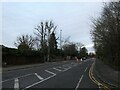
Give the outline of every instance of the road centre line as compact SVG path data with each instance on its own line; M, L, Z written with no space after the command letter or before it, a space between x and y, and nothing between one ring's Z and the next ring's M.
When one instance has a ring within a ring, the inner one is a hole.
M63 71L61 70L56 68L52 68L58 71Z
M34 74L41 80L45 79L43 78L39 75L36 73Z
M79 80L79 82L78 82L76 87L75 90L77 90L82 80L83 76L83 74Z
M15 78L14 81L14 88L15 90L19 90L19 82L18 78Z
M8 81L13 80L16 78L20 78L28 76L33 74L35 73L30 73L32 74L28 74L21 76L9 79L2 81L0 81L0 83Z

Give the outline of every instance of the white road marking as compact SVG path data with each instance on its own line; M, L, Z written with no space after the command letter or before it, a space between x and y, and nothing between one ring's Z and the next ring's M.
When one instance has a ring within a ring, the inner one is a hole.
M61 65L66 68L72 68L70 66L66 65Z
M72 66L77 66L79 64L75 64Z
M70 69L71 68L73 67L69 67L66 69L62 71L66 71Z
M35 85L42 83L42 82L47 80L57 75L53 75L51 76L50 76L40 81L28 86L21 90L29 89L27 88L29 88Z
M72 67L64 65L62 65L63 67L62 68L66 69L62 71L66 71L70 69L71 67L72 69Z
M33 74L35 73L30 73L32 74L28 74L21 76L9 79L2 81L0 81L0 83L8 81L13 80L16 78L19 78L28 76Z
M66 62L68 61L64 61L62 62Z
M57 62L52 62L55 63Z
M99 90L101 88L101 84L99 82L98 84Z
M76 87L75 90L77 90L82 80L83 76L83 74L79 80L79 82L78 82Z
M62 69L66 69L68 68L62 67L57 67Z
M63 71L61 70L56 68L52 68L58 71Z
M46 70L45 71L51 74L56 75L56 74L50 71Z
M46 78L40 81L28 86L21 90L24 90L29 88L35 85L42 83L42 82L47 80L55 76L56 76L56 74L50 71L46 70L45 71L51 74L53 74L53 75Z
M45 79L43 78L39 75L36 73L34 74L41 80Z
M86 73L86 71L88 67L86 67L85 71Z
M14 90L19 90L19 82L18 78L15 78L14 83Z

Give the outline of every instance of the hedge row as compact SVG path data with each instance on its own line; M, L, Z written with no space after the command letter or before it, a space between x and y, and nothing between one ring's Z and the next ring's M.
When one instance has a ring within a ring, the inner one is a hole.
M7 63L7 65L16 65L20 64L18 65L24 64L39 63L40 63L44 62L44 58L42 57L44 57L42 52L33 50L20 50L11 48L7 48L6 47L2 48L2 61L3 65L5 63Z

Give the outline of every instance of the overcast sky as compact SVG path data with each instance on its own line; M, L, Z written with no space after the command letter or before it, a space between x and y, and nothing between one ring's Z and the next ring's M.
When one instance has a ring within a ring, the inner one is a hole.
M62 38L68 38L66 37L70 36L70 41L76 42L80 42L84 44L89 50L89 51L93 51L94 50L90 47L93 45L91 38L90 32L91 28L91 19L92 17L96 18L99 16L100 16L102 10L103 4L102 2L75 2L77 3L69 2L62 2L64 3L56 2L49 2L51 3L43 2L36 3L34 2L25 2L21 3L17 2L18 3L13 2L7 3L9 2L5 2L4 4L3 2L2 13L2 44L4 44L6 46L14 48L14 43L16 40L17 36L19 36L23 34L30 34L34 35L35 30L34 28L42 21L51 20L58 26L56 30L57 35L58 37L61 29L62 31Z

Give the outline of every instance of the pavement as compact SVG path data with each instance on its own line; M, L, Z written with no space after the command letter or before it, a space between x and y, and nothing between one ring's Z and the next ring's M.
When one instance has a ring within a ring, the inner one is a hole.
M22 65L10 66L3 67L2 69L3 73L5 71L10 71L14 70L23 69L35 67L38 67L42 65L46 65L50 63L51 62L47 62L43 63L33 64L26 65ZM54 63L54 62L53 61L53 63Z
M110 88L120 88L120 81L119 74L120 72L113 69L107 65L103 63L103 62L99 60L95 60L94 68L93 69L93 73L97 80L102 83L106 86L108 86Z
M12 70L13 69L6 70L4 69L2 73L2 81L0 83L2 83L2 89L8 89L10 88L14 90L16 89L17 90L35 89L42 89L40 88L53 89L51 90L55 89L55 90L60 88L62 89L66 88L73 90L78 90L82 88L87 89L91 88L92 90L95 89L99 90L99 89L98 85L93 82L89 77L89 70L93 62L93 60L92 59L88 59L86 60L81 62L73 60L60 62L55 62L45 63L41 65L42 64L35 66L37 65L33 65L31 68L30 66L26 68L21 68L20 70L20 66L17 70L16 68Z

